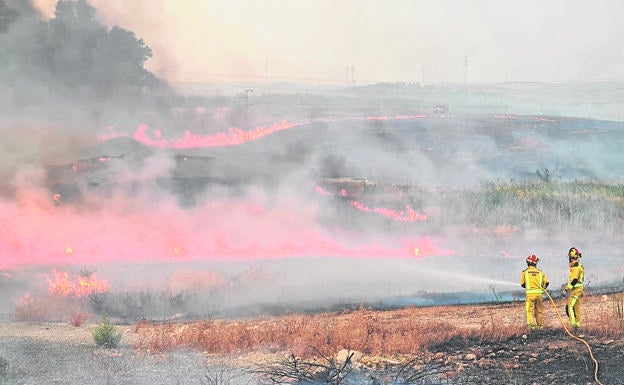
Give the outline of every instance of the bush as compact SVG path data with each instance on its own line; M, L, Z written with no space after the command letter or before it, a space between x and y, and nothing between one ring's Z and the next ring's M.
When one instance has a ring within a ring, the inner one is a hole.
M116 348L118 345L122 337L122 333L118 331L116 327L105 317L103 317L102 322L92 333L96 346L107 348Z
M89 318L89 315L86 313L78 311L72 311L70 314L69 319L69 323L74 326L79 327L83 325L85 321Z
M75 297L68 297L57 295L52 295L32 296L27 293L16 302L16 306L13 313L14 319L18 321L39 322L56 322L71 319L73 312L80 307L79 299Z
M46 320L48 317L48 302L40 298L33 298L27 292L23 297L18 300L17 305L14 310L15 319L19 321L32 321L37 322Z

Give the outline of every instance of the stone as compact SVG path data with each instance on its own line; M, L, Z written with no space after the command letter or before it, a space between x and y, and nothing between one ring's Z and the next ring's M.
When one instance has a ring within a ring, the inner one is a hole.
M351 363L355 363L361 360L363 356L363 353L356 351L344 349L342 349L336 354L335 359L337 362L342 363L346 362L347 359L352 352L354 354L351 358Z

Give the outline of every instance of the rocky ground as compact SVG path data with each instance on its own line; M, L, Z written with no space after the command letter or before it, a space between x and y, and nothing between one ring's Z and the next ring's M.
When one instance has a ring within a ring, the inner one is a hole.
M97 325L89 324L79 327L58 323L32 323L3 321L0 325L0 384L201 384L224 385L254 382L254 377L234 369L252 363L276 358L256 353L224 358L229 365L221 367L224 357L208 356L200 351L177 351L162 353L139 351L133 348L133 325L117 325L124 335L118 350L103 350L95 347L91 334ZM555 313L546 308L546 329L488 343L476 340L442 342L413 361L419 370L411 370L410 384L550 384L573 385L597 384L595 377L595 365L586 344L567 335ZM601 384L624 384L624 337L601 332L600 322L608 316L618 315L611 296L598 296L585 299L586 327L573 332L587 342L598 365L598 379ZM488 320L505 324L523 321L523 302L497 305L432 307L422 309L422 319L441 319L461 327L474 328ZM361 384L386 384L393 380L406 357L367 357L357 353L353 358L358 375L344 381ZM418 377L418 373L439 374Z

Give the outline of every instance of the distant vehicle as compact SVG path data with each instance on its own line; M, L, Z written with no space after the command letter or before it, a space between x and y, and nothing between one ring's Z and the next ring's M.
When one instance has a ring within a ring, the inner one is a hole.
M449 108L449 106L445 104L438 104L433 107L433 110L434 114L444 114L448 112Z
M362 177L337 177L333 178L324 178L321 183L326 187L330 189L335 191L346 190L350 192L362 192L366 191L375 186L377 183Z

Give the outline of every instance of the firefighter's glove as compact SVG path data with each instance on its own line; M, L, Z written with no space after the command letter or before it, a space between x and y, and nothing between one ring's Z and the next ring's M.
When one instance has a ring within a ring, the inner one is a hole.
M561 293L561 297L564 298L566 298L567 294L567 290L563 290Z

